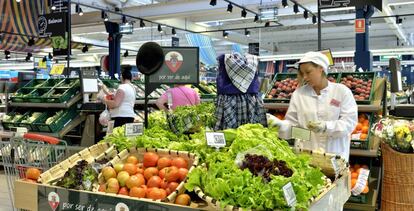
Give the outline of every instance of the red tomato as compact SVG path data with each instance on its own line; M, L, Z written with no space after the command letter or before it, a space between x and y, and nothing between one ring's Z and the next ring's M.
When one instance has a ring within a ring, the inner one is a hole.
M184 181L188 173L188 169L184 168L181 168L178 170L179 176L180 181Z
M172 167L167 170L166 169L165 179L169 182L176 182L179 178L180 177L179 172L177 168L172 168Z
M144 176L147 181L153 176L158 175L158 169L154 167L150 167L146 169L145 168L144 175Z
M182 194L178 195L175 201L175 205L176 204L187 206L190 204L191 200L190 196L187 194Z
M157 160L159 161L157 163L158 169L163 169L163 168L171 166L171 159L166 157L163 157Z
M162 181L160 177L158 176L154 176L150 178L147 183L148 188L152 188L154 187L159 188L161 184Z
M126 187L123 187L119 189L118 194L120 195L124 195L128 196L129 195L128 190Z
M143 163L144 167L155 167L157 164L159 157L158 155L152 152L146 152L144 155Z
M170 167L165 167L167 168L164 168L159 171L159 175L161 179L164 179L165 177L166 172L169 168Z
M166 197L166 191L162 189L157 188L153 188L148 194L148 198L156 200L163 199Z
M188 165L186 160L180 157L177 157L173 159L171 163L172 166L176 166L178 168L188 168Z
M164 178L161 182L160 187L163 189L167 189L168 187L168 183Z
M145 189L141 187L133 187L130 189L129 196L134 197L141 198L145 198L146 194L146 189Z
M172 192L174 192L177 188L179 185L179 183L175 182L170 182L168 185L168 189Z
M128 158L126 159L126 163L131 163L135 165L138 163L138 160L136 156L132 155L128 156Z

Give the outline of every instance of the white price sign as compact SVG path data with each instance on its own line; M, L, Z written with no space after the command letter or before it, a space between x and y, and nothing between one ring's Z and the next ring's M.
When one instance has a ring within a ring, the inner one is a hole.
M288 206L290 207L294 207L296 203L297 202L295 193L291 181L281 188L283 189L284 197L286 201Z
M225 138L224 133L216 132L206 132L205 136L206 134L207 145L212 147L219 148L224 147L226 146L226 142Z
M107 135L110 134L112 134L114 126L114 121L112 120L110 121L108 121L107 130Z
M291 134L292 138L304 141L310 141L311 137L311 132L310 130L298 127L292 126L291 130Z
M144 128L143 123L128 123L126 124L125 125L125 134L127 137L130 136L138 136L143 134Z
M335 172L335 177L338 177L339 173L339 169L340 170L337 162L335 157L332 157L331 160L332 165Z
M356 183L352 190L351 191L353 195L360 195L364 189L367 184L370 171L370 170L365 169L361 169Z

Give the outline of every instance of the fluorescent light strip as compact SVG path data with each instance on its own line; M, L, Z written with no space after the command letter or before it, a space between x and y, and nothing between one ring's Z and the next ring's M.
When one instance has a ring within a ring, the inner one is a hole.
M406 2L401 2L389 3L388 6L398 6L403 5L414 4L414 1L410 1Z

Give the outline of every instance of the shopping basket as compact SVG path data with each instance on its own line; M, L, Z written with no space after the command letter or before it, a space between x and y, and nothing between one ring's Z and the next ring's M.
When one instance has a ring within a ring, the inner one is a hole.
M20 137L13 137L8 141L0 141L0 150L1 156L9 191L9 196L13 207L15 207L13 194L14 190L14 181L20 179L25 178L26 169L33 167L37 168L42 172L43 172L55 165L67 157L67 144L65 141L52 137L37 134L27 133Z

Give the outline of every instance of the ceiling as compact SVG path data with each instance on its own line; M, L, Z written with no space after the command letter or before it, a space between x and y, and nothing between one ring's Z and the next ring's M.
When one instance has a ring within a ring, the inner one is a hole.
M248 11L246 19L240 16L241 9L233 5L232 13L227 12L228 3L222 0L217 0L217 5L211 6L208 0L84 0L80 3L113 11L117 6L123 14L146 19L158 23L166 24L177 28L177 35L180 39L180 46L188 46L185 33L191 33L180 29L185 29L211 37L217 54L225 53L232 51L232 45L236 43L247 51L247 43L260 42L261 55L296 54L318 49L318 27L312 23L312 15L308 14L311 19L305 20L303 16L303 8L299 8L300 13L294 14L292 1L288 1L289 7L283 8L280 0L233 0L232 2L243 6L256 13L262 8L271 22L270 27L263 27L266 21L253 22L254 14ZM414 9L414 1L402 0L383 0L383 12L375 10L369 31L370 40L369 41L370 49L383 49L408 48L414 44L414 16L401 16L403 24L398 26L395 22L395 17L384 18L381 16L389 16L411 14ZM336 9L322 10L322 49L330 48L334 52L355 50L355 34L354 29L355 9L350 7ZM74 5L72 5L72 32L74 41L101 46L107 45L107 36L100 11L82 6L84 13L83 17L76 14ZM139 20L135 20L134 33L130 35L123 35L122 44L123 49L138 50L141 44L151 40L166 46L171 45L171 28L163 27L163 33L159 33L155 24L146 23L146 27L139 28ZM74 50L74 55L77 59L93 62L97 62L101 55L109 53L106 47L90 47L88 52L83 53L79 50ZM317 0L299 0L298 3L312 13L317 14ZM109 13L110 21L121 22L121 16ZM42 56L52 49L46 48L39 51L36 55ZM240 29L238 30L228 30L229 35L227 39L222 36L225 29ZM135 53L130 53L128 58L123 60L133 62ZM250 37L245 36L245 28L250 28ZM5 62L0 54L0 62Z

